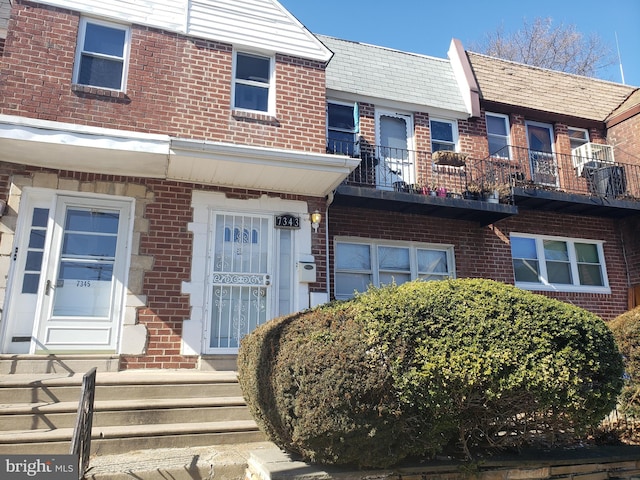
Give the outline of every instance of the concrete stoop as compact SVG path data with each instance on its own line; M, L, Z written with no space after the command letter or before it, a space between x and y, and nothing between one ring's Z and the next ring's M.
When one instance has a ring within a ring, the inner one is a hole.
M101 372L97 373L91 452L100 455L114 455L134 450L180 448L266 441L246 407L235 371L145 371ZM60 454L69 452L80 393L82 374L65 371L60 373L12 374L0 376L0 454Z

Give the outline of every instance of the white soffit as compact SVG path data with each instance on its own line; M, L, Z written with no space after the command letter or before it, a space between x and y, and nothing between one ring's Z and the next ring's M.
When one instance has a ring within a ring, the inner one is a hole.
M357 158L319 153L173 138L166 136L40 120L23 117L0 115L0 161L55 169L112 175L155 178L218 186L315 196L324 196L337 187L360 162Z
M268 149L257 147L190 140L172 139L171 152L167 177L172 179L232 187L316 196L325 196L339 185L359 163L360 159L343 156L277 149Z
M0 115L0 160L14 163L77 171L149 177L159 177L165 175L169 144L169 137L165 135L156 135L32 119L23 117Z

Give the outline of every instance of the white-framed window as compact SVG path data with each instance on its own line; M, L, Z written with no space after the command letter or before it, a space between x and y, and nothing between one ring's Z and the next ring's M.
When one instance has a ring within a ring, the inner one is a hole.
M441 150L457 151L458 136L457 121L438 119L430 119L430 125L431 143L432 153Z
M338 153L352 155L357 152L356 144L359 127L358 103L352 103L334 102L332 101L327 103L327 151L331 153Z
M568 134L570 141L571 151L589 142L589 134L587 129L572 127L568 127Z
M234 59L233 88L233 109L256 111L266 113L273 113L275 109L274 80L274 61L273 57L243 52L235 52Z
M130 45L130 27L82 17L79 28L73 82L76 84L122 91L125 91Z
M510 237L513 267L516 286L524 289L535 290L600 293L610 293L604 257L603 242L593 240L548 236L512 233Z
M394 283L398 285L415 279L430 280L440 280L455 277L455 259L452 245L438 245L409 242L397 242L357 238L341 237L335 239L335 296L338 300L351 298L355 292L363 292L371 285L379 286Z
M490 156L495 157L509 159L511 158L509 144L510 146L510 138L509 134L510 130L509 123L509 119L507 115L487 112L485 116L488 142Z

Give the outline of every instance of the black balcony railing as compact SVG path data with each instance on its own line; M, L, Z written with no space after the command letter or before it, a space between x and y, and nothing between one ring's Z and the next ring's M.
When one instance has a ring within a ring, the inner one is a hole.
M576 155L537 151L515 147L506 147L491 156L478 161L473 162L471 175L485 188L496 186L502 189L514 187L522 187L528 189L553 191L579 195L612 199L640 201L640 165L606 161L595 158L588 158Z
M382 190L461 198L485 198L495 191L503 203L512 203L514 188L551 191L587 197L596 197L640 202L640 165L607 161L550 152L543 152L517 147L507 147L482 160L461 155L461 162L436 162L431 152L410 150L382 146L347 143L338 145L334 143L326 150L331 153L345 154L362 159L359 165L349 176L343 184Z

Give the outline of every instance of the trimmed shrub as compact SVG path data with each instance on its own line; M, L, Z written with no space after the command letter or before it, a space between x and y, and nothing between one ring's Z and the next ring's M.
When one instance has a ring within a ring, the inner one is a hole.
M640 418L640 306L619 316L610 322L609 325L613 333L617 343L623 356L626 374L626 381L619 399L621 410L624 412L634 416Z
M612 410L621 387L622 363L612 335L604 322L595 315L578 307L490 280L463 279L441 282L413 282L394 287L372 290L358 298L360 307L358 317L367 330L367 341L388 362L400 400L420 412L416 417L426 422L422 428L433 428L434 421L456 438L468 457L472 448L501 447L569 442L596 424Z
M440 450L454 446L469 456L479 448L559 443L595 425L614 407L622 382L622 361L610 330L598 317L582 309L489 280L464 279L438 282L412 282L378 289L374 288L348 302L335 303L268 322L243 339L238 357L239 377L247 403L261 429L279 446L312 462L358 465L362 467L387 467L411 455L431 456Z
M413 453L421 453L423 449L414 447L408 418L403 417L393 389L393 383L386 365L375 361L370 355L361 325L354 320L353 303L345 302L322 307L314 310L280 318L263 325L242 340L238 358L239 380L249 407L257 423L272 441L284 449L310 462L381 467L388 466Z

